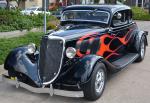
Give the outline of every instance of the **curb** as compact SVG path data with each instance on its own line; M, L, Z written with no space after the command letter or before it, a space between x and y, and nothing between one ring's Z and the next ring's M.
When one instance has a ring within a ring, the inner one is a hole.
M2 68L4 68L3 65L0 65L0 75L1 75L5 73L7 72Z
M0 38L10 38L15 37L22 36L28 33L29 32L35 32L42 31L42 29L40 28L34 28L30 30L31 31L25 30L21 31L19 30L8 32L0 32Z

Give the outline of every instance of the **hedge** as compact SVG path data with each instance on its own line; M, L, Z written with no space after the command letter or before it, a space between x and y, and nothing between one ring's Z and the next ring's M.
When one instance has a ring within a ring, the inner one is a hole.
M150 14L149 14L147 10L146 12L146 10L139 7L132 7L133 15L133 19L136 20L140 20L149 21L150 19Z
M25 29L30 30L30 29L39 27L43 26L44 22L43 24L44 19L43 21L44 15L42 14L30 16L28 15L22 15L20 11L18 10L8 10L0 9L0 32L4 32L18 30L23 30ZM56 21L58 20L53 16L47 16L47 22ZM51 28L50 28L48 29L53 29L52 27L56 27L55 26L51 26ZM51 25L53 25L52 23Z

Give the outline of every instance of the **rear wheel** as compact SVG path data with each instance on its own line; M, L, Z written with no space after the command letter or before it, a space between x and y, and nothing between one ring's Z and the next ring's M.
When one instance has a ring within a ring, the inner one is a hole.
M145 37L143 35L140 42L139 50L138 51L139 57L134 61L136 62L140 62L144 59L145 55L146 47L145 41Z
M105 64L99 63L94 67L94 70L91 76L91 78L83 87L84 97L89 100L97 100L102 94L104 90L106 82L106 69L104 65Z

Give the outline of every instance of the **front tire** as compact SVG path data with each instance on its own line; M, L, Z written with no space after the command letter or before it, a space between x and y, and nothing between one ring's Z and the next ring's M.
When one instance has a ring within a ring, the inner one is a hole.
M140 44L139 51L138 50L139 57L134 61L136 62L140 62L144 59L145 55L146 49L145 37L143 35L141 39L139 46Z
M83 86L83 90L85 99L91 100L92 101L96 100L101 97L101 96L103 93L105 87L106 81L106 70L105 65L101 63L97 63L94 68L94 70L89 81Z

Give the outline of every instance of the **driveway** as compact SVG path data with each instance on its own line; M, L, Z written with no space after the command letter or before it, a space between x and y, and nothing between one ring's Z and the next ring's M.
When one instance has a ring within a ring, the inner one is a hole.
M143 62L139 63L135 63L130 65L125 69L115 74L110 76L107 83L104 93L100 99L92 103L150 103L150 54L150 47L147 47L146 57L145 58ZM0 103L90 103L82 98L69 98L65 97L57 96L50 97L48 94L35 94L28 91L22 88L16 89L15 86L13 86L6 84L0 82ZM136 23L138 24L140 29L142 30L146 30L150 32L150 22L144 21L143 22L139 21ZM150 34L148 37L149 45L150 43Z

